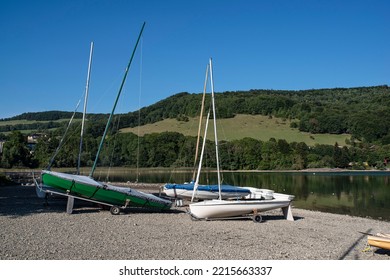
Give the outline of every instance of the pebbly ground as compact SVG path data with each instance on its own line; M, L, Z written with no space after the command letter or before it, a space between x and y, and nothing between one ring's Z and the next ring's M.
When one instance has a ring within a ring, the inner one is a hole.
M111 215L109 211L103 210L92 204L75 200L75 212L70 215L65 213L66 201L62 199L51 199L48 206L44 206L44 201L36 197L34 187L30 186L0 186L0 260L116 260L123 259L146 260L150 259L187 260L254 260L258 259L269 260L336 260L341 259L356 260L390 260L390 251L366 246L367 236L359 232L390 232L390 223L371 219L317 212L293 208L294 222L285 220L279 210L264 212L262 223L255 223L248 219L215 221L193 221L187 213L187 207L174 208L167 212L157 213L145 210L131 209L116 216ZM156 192L155 184L149 191ZM148 187L141 186L146 192Z

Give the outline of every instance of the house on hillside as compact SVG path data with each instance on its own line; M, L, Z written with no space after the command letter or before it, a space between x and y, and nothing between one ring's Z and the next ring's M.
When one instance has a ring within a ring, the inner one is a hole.
M38 142L39 139L43 137L47 137L47 135L43 133L35 133L27 136L27 145L31 152L32 151L33 151L35 147Z
M36 144L38 141L38 139L45 136L45 134L41 133L33 133L35 134L28 135L27 138L27 143L30 144Z

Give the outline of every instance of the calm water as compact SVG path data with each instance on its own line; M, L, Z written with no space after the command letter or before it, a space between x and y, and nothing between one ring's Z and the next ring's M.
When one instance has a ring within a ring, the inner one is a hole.
M278 172L231 172L222 174L223 182L234 185L273 189L276 192L291 194L295 195L294 206L300 208L342 214L346 214L355 216L368 217L390 221L390 172L346 172L324 173ZM172 172L168 170L146 170L139 172L138 181L148 183L174 182L179 183L187 181L191 178L191 172ZM112 172L109 179L113 181L135 181L137 176L134 170L118 170ZM217 177L215 172L205 173L201 177L202 183L217 183Z

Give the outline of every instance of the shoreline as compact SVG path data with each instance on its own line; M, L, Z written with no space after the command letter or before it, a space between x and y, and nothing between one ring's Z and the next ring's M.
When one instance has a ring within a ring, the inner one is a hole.
M221 170L221 173L276 173L299 174L310 174L315 175L316 173L321 174L335 173L336 174L375 174L390 175L390 169L382 170L355 170L335 168L309 168L311 169L291 170ZM42 169L30 169L22 168L6 169L0 168L0 186L13 183L18 184L34 184L33 177L34 177L39 179ZM149 172L156 173L161 173L168 172L173 174L188 173L194 170L187 168L143 168L139 169L127 167L114 167L110 169L111 176L123 175L123 172L138 172L140 175L142 172L149 173ZM54 168L53 171L75 174L75 170L68 168ZM97 168L96 172L104 173L108 172L108 168L103 167ZM81 170L81 175L88 175L89 169L83 168ZM210 173L215 173L218 171L212 169L206 171ZM128 183L137 183L128 181L126 182L119 182L119 184ZM158 184L162 185L165 183L144 183L147 184Z
M293 207L292 213L296 221L286 221L279 210L263 212L263 223L255 223L247 219L207 221L193 221L187 213L187 207L175 207L165 212L155 212L145 209L128 209L116 217L90 203L76 200L74 214L66 214L66 200L50 198L48 207L44 205L44 200L37 198L33 186L1 186L0 191L0 225L2 229L0 233L1 260L65 260L69 259L106 260L132 259L137 260L167 259L174 260L262 260L390 260L390 251L373 247L367 252L367 236L361 232L369 233L388 232L390 228L390 223L367 218L362 218L300 209ZM156 186L149 186L153 192Z
M320 173L322 172L326 173L349 172L368 172L366 173L375 172L381 172L386 173L387 171L390 175L390 168L383 170L372 169L366 170L351 169L333 168L305 168L307 169L291 170L286 169L280 170L260 170L256 169L252 170L221 170L221 172L230 172L245 173L249 172L258 173L275 173L279 172L284 173L299 173L316 172ZM176 168L163 167L159 168L139 168L138 170L139 172L146 171L160 172L164 172L168 171L174 173L180 173L191 172L194 170L190 168ZM41 169L16 168L8 169L0 168L0 173L39 173L43 170ZM75 172L74 168L68 167L70 168L63 167L61 168L53 168L53 171L65 172L66 171L70 172L74 171ZM116 170L127 170L136 171L137 169L133 167L112 167L109 169ZM103 171L108 170L108 167L99 167L95 170L99 171ZM83 170L90 170L85 167L81 170L83 174L88 172ZM209 172L216 172L216 170L212 169L209 170L205 168Z

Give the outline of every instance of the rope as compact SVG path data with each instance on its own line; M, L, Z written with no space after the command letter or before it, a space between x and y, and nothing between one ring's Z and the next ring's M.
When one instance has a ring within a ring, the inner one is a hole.
M54 154L50 160L48 165L46 169L49 170L50 170L55 158L58 154L60 150L60 149L63 145L65 137L70 127L76 113L80 104L82 98L81 97L77 104L72 116L70 120L69 121L63 136L60 141L58 146Z
M119 115L117 119L116 128L115 130L115 125L113 125L112 130L112 132L111 132L114 136L113 135L114 140L112 146L111 154L109 158L109 167L106 176L106 181L110 181L109 180L111 169L113 165L113 160L116 146L117 138L118 130L119 132L120 115Z
M136 169L136 182L140 181L139 180L139 169L140 149L140 132L141 120L140 122L141 116L141 103L142 83L142 78L143 54L143 38L141 38L140 57L140 70L139 87L138 106L139 107L138 114L138 124L137 137L138 135L137 142L137 150Z

